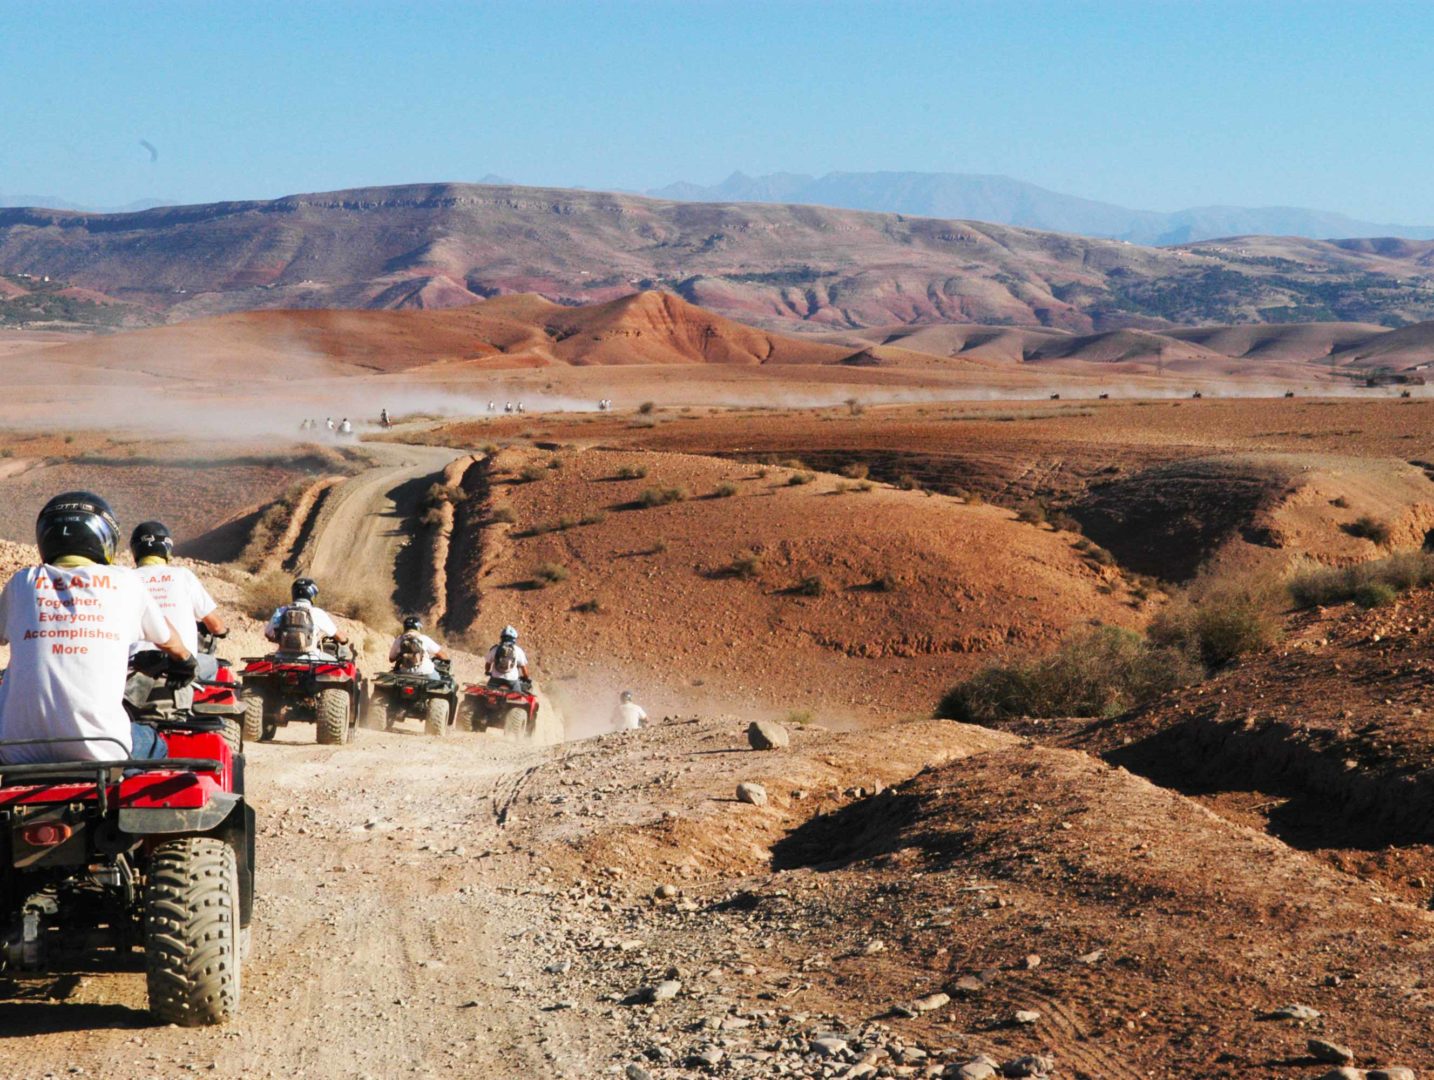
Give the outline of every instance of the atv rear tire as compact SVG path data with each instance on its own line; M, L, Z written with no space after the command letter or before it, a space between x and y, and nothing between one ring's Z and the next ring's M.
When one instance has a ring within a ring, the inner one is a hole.
M317 730L317 742L322 745L342 745L346 742L349 728L350 695L342 689L332 688L319 691L316 722Z
M224 740L228 745L232 754L237 755L242 753L243 741L243 729L239 720L232 717L224 717L222 721L222 729L221 733Z
M527 710L520 707L514 706L507 709L503 715L503 729L506 738L521 739L527 734L529 715Z
M244 711L242 725L242 735L244 739L255 741L264 740L264 715L266 703L262 695L256 693L246 696L243 700Z
M388 703L382 695L370 693L361 720L360 726L370 730L386 730L389 723L389 712Z
M447 698L430 697L426 704L425 725L425 734L440 737L446 735L450 712L450 704Z
M234 851L227 843L211 837L191 837L163 842L154 851L144 892L147 985L150 1009L160 1021L187 1027L223 1023L236 1016L240 999L241 933L239 923L239 883Z

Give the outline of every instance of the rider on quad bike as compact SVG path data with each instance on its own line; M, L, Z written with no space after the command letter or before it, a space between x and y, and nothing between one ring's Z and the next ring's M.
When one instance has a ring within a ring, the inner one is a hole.
M510 624L501 631L499 643L493 646L486 655L484 671L488 678L488 687L494 689L522 690L531 683L527 655L517 643L518 631Z
M436 677L437 671L434 661L449 661L450 657L436 641L422 633L422 624L419 617L411 615L403 619L403 632L392 642L389 652L389 660L394 666L393 671L405 674Z
M136 564L136 572L197 661L197 678L210 682L217 674L217 662L211 654L200 651L199 632L201 627L213 638L225 638L227 630L213 599L194 573L186 567L171 565L174 544L171 532L161 521L147 521L137 525L130 537L130 548ZM131 649L132 653L151 647L146 643L136 643Z
M0 739L10 744L0 749L0 758L13 764L59 760L103 761L118 758L163 758L167 752L165 742L150 726L131 723L123 705L132 641L153 642L174 661L175 681L194 677L196 656L162 612L136 571L114 565L120 529L107 503L97 495L81 491L56 495L40 512L35 530L42 564L17 571L0 594L0 642L11 645L10 667L0 688Z
M17 571L0 595L0 634L12 647L10 667L0 689L0 969L44 969L48 949L91 951L96 940L143 948L150 1008L160 1021L188 1026L227 1022L239 1009L241 967L253 903L254 813L243 797L243 757L233 755L217 732L173 715L164 721L168 741L146 724L132 722L126 706L149 691L132 694L127 682L153 683L149 676L127 678L129 643L141 639L159 645L163 677L175 688L193 679L195 660L135 572L112 564L121 533L105 500L85 491L55 496L41 511L35 528L42 564Z
M309 577L300 577L293 582L291 588L291 603L277 608L271 617L264 631L266 639L277 644L282 652L333 658L319 649L320 641L331 639L339 644L347 644L348 640L328 613L313 603L319 592L317 584Z
M376 675L371 682L367 712L369 726L393 730L398 720L411 716L422 717L427 735L444 736L456 715L458 700L457 685L451 674L449 657L439 644L422 633L421 619L411 615L403 619L403 632L393 641L389 653L393 670Z

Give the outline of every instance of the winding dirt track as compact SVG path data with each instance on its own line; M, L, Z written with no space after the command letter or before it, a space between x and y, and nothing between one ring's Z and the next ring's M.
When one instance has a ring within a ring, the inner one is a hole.
M379 464L340 484L325 501L304 549L296 554L297 564L332 589L355 596L380 586L388 590L398 556L408 537L403 525L426 488L428 479L438 480L444 467L461 454L446 448L376 443L364 447Z

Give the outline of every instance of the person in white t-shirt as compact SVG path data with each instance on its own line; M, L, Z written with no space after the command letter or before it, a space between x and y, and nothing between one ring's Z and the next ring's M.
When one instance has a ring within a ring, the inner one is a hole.
M10 665L0 689L0 745L0 760L14 764L46 761L148 759L167 757L167 745L153 727L131 722L123 704L131 642L141 640L156 644L175 661L170 676L180 681L194 675L194 657L133 570L113 565L120 534L118 524L104 500L89 492L68 492L51 499L38 515L36 533L42 564L18 570L0 593L0 642L11 645Z
M433 660L449 660L448 655L438 643L422 633L421 619L411 615L403 619L403 631L392 643L389 652L389 661L395 665L394 670L405 674L424 675L432 679L439 675Z
M522 648L517 645L518 631L510 625L504 628L500 636L500 642L489 650L485 659L485 674L490 688L516 690L526 681L530 679L527 656Z
M614 711L612 723L615 730L637 730L648 725L649 716L642 707L635 702L633 691L625 690L620 693L620 700Z
M265 629L265 638L283 646L283 629L286 614L292 607L306 611L313 626L314 640L305 648L299 650L303 655L326 659L336 659L319 648L319 641L330 638L340 644L345 644L349 641L328 613L312 603L318 596L318 585L309 577L300 577L294 581L291 587L291 603L276 608Z
M204 681L216 679L218 666L215 656L199 651L199 624L217 639L228 633L214 600L194 573L186 567L170 565L174 546L171 532L161 521L146 521L137 526L131 534L130 548L136 563L136 571L163 613L178 632L186 647L197 658L197 678ZM131 654L154 647L149 643L139 642L132 645Z

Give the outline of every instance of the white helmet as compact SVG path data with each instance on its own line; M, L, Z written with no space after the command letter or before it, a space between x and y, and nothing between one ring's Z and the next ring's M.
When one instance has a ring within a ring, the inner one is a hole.
M504 627L500 635L500 641L516 642L518 639L518 631L513 626L509 625Z

